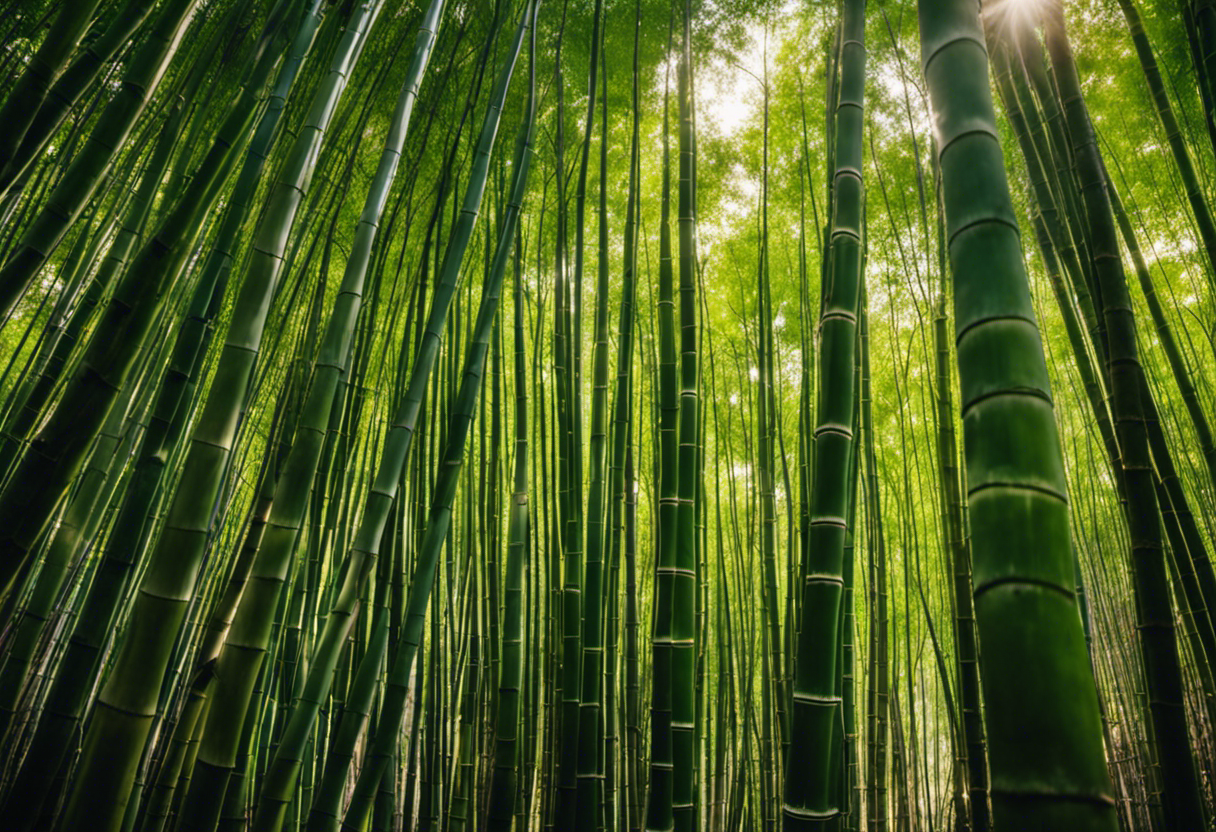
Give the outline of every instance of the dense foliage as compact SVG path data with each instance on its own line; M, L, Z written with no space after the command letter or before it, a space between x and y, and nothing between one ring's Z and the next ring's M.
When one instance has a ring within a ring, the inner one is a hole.
M940 0L779 4L747 0L6 0L0 22L0 815L9 829L749 829L1200 830L1216 818L1216 445L1209 420L1216 404L1216 5L1210 0Z

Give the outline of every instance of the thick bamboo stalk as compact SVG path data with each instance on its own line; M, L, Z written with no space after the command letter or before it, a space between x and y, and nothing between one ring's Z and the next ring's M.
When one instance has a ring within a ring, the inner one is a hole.
M220 683L204 731L192 788L186 799L182 829L210 830L217 821L221 797L239 752L239 740L254 681L274 630L268 625L296 550L341 375L348 364L358 318L362 308L372 249L403 149L421 80L429 61L444 8L444 0L435 0L423 15L405 77L375 175L369 187L335 304L331 311L291 449L284 462L263 539L218 659L217 673Z
M309 117L275 188L255 246L255 255L236 303L217 371L190 441L181 482L169 509L165 528L152 554L132 611L128 633L102 692L85 741L86 747L107 748L107 754L86 754L64 816L66 824L80 824L87 817L101 829L120 823L156 710L158 696L174 641L197 588L198 575L206 549L213 505L218 498L235 438L237 423L265 328L270 298L281 271L288 233L310 181L316 156L336 103L346 85L348 64L354 64L380 6L367 3L359 8L336 53L328 80L318 91Z
M1034 321L988 85L988 61L976 7L965 0L919 5L922 59L935 118L950 262L954 276L955 320L973 560L973 587L992 782L993 827L1028 824L1045 829L1115 829L1116 820L1103 749L1096 694L1075 601L1064 474L1040 340ZM1032 685L1027 685L1027 667L1036 667Z
M62 4L57 16L38 49L9 93L0 112L0 122L6 126L0 141L0 166L8 165L48 91L59 75L91 23L100 0L84 0L84 2Z
M118 148L124 144L137 118L158 86L187 29L198 0L175 0L163 6L144 44L128 65L120 91L102 112L85 145L75 156L64 176L22 238L18 249L0 269L0 311L9 314L61 240L68 228L80 215L89 199L107 175Z
M834 727L841 718L837 683L845 546L850 495L849 478L853 466L856 401L854 362L857 334L857 313L863 275L862 207L864 198L862 173L864 88L866 57L864 42L864 0L851 0L843 6L839 91L835 109L833 199L820 322L819 378L809 547L803 564L802 613L791 712L791 744L815 750L789 758L785 767L782 812L785 831L820 829L837 822L844 808L833 785L834 742L844 740Z

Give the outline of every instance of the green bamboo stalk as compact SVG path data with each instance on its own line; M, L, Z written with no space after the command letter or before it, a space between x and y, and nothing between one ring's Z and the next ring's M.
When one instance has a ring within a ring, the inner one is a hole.
M865 534L868 552L870 632L870 674L867 695L867 793L866 806L869 832L886 832L888 827L887 748L890 699L889 623L888 610L887 565L881 495L878 478L870 383L869 340L862 341L860 405L865 477L866 521Z
M1034 191L1037 210L1033 223L1046 269L1061 310L1083 383L1112 471L1117 470L1118 450L1101 375L1094 372L1089 348L1077 324L1071 289L1064 286L1059 267L1061 259L1068 274L1070 287L1077 289L1077 304L1082 309L1087 329L1095 340L1094 347L1099 350L1097 322L1068 224L1061 222L1056 194L1051 186L1044 162L1050 151L1026 81L1026 70L1012 72L1009 50L995 43L994 33L990 27L987 33L992 49L995 76L1004 106L1019 142Z
M68 340L53 345L48 360L54 368L62 367L66 360L66 353L75 340L93 308L99 301L102 287L117 270L121 268L138 239L138 230L147 216L151 201L159 184L178 130L170 123L156 146L138 189L124 212L122 227L101 268L85 291L86 296L72 315L72 319L62 334ZM16 454L20 441L44 414L44 405L54 389L57 372L49 366L48 371L37 375L37 380L20 403L20 409L6 427L1 455L8 461ZM21 647L16 647L16 655L10 653L0 680L0 709L7 712L14 707L19 685L32 654L26 653L24 660L13 661L21 654ZM28 634L35 641L41 631L43 618L37 616L28 623L19 626L35 626ZM107 422L123 418L124 407L114 406L107 418ZM111 424L110 429L100 428L100 436L115 434L116 425ZM7 462L0 461L0 468L8 468ZM19 643L22 637L19 632L15 637ZM50 590L53 597L58 587Z
M1105 320L1098 312L1101 292L1094 279L1090 243L1084 229L1083 208L1073 170L1072 152L1063 113L1047 66L1043 47L1033 26L1033 17L1014 18L1019 27L1012 33L1011 39L1021 57L1022 71L1013 73L1015 87L1041 160L1054 171L1051 180L1058 212L1052 215L1069 233L1055 235L1057 248L1091 338L1098 362L1104 360L1106 348ZM1038 108L1030 103L1037 100Z
M86 532L95 527L105 513L106 499L127 457L118 455L124 432L123 427L130 419L131 426L126 432L128 440L133 440L137 432L134 427L143 402L141 379L136 377L129 380L118 404L112 409L100 430L89 461L79 477L80 481L46 546L32 589L13 617L13 629L6 647L7 656L0 678L0 735L5 735L17 710L19 697L26 687L27 675L42 652L39 645L72 564L87 539Z
M961 740L965 748L967 785L969 797L967 808L974 832L986 832L990 827L990 812L988 802L988 771L980 699L979 659L976 642L975 615L971 589L972 583L971 547L965 532L964 505L959 470L948 335L947 274L944 218L940 210L937 214L940 260L940 283L933 324L934 338L938 467L941 492L942 532L952 576L953 626L959 695Z
M678 832L692 832L697 822L696 772L698 760L695 747L696 723L695 660L696 656L697 526L700 450L698 338L696 315L696 171L691 18L691 1L684 4L681 59L677 73L679 129L678 236L680 355L678 428L678 488L674 522L675 562L672 576L671 675L673 788L672 795L674 829Z
M1216 579L1207 548L1189 507L1189 502L1178 478L1172 456L1162 434L1154 399L1146 390L1141 399L1146 410L1149 444L1158 481L1166 499L1159 498L1166 533L1169 537L1173 557L1178 562L1188 606L1196 618L1195 627L1204 651L1194 658L1206 691L1213 688L1212 664L1216 659L1216 627L1213 622L1212 611L1216 601ZM1113 213L1133 265L1163 351L1199 442L1199 450L1208 466L1210 475L1216 472L1211 430L1185 363L1153 287L1152 278L1119 195L1107 174L1106 186Z
M0 139L0 166L8 165L35 114L91 23L100 0L85 0L78 3L64 3L37 51L28 63L9 93L0 112L0 122L5 125L4 135Z
M11 153L0 155L0 194L7 193L14 182L26 175L31 164L37 160L49 141L81 97L99 76L105 66L118 51L129 43L132 36L147 18L155 4L152 0L126 0L125 4L115 12L104 32L94 39L88 40L47 91L44 99L36 109L28 114L29 126L15 144L12 138L7 139Z
M269 29L262 40L263 51L217 133L215 141L198 168L190 186L132 262L94 330L76 370L64 393L26 450L0 497L0 514L6 533L0 541L0 583L10 585L28 558L29 548L49 523L54 507L83 461L88 446L116 397L153 325L164 309L165 288L173 286L233 165L257 99L278 57L270 46L275 29Z
M576 802L577 828L593 832L603 829L602 802L604 782L603 752L604 742L603 708L604 690L604 610L605 512L608 389L609 289L607 190L608 185L607 66L593 69L591 83L595 85L597 72L605 88L598 97L602 106L600 146L596 300L593 326L592 385L588 466L589 476L586 513L582 594L581 671L577 735ZM604 61L600 5L597 1L592 62ZM589 131L585 139L584 172L591 138ZM582 222L580 218L576 245L581 253ZM581 274L576 266L575 280ZM593 127L589 118L588 131Z
M529 568L530 519L528 499L528 476L529 464L526 360L524 338L523 281L520 265L522 242L517 236L515 247L516 264L513 303L514 365L514 443L513 490L509 509L507 555L504 597L498 705L495 718L493 768L488 789L487 828L490 832L510 832L517 799L517 768L520 760L519 711L523 683L523 630L524 574ZM529 98L526 111L530 132L526 140L531 145L535 128L535 53L537 4L533 4L529 49Z
M534 125L535 104L529 103L515 150L510 196L469 343L458 392L452 404L439 475L436 480L424 538L418 548L407 601L405 623L396 649L373 744L359 776L342 828L359 830L366 819L369 796L380 780L395 749L413 669L438 562L438 556L448 534L468 432L474 418L507 263L515 237L515 231L526 190ZM525 35L532 25L532 16L526 8L521 16L496 92L499 107Z
M286 718L281 742L266 772L254 820L255 830L280 829L302 765L307 738L312 732L320 706L328 694L341 647L352 627L362 589L378 557L380 541L398 487L442 340L448 313L457 287L461 265L478 214L499 118L514 64L513 54L500 74L486 112L467 189L441 265L430 313L411 367L408 385L387 435L373 485L369 491L358 529L337 574L332 607L319 631L297 701ZM378 778L363 787L366 810L378 786Z
M118 149L124 145L137 118L158 86L185 33L198 0L173 0L162 7L143 45L128 65L120 89L101 113L83 148L76 154L65 173L34 221L23 235L18 249L0 269L0 313L9 314L108 173Z
M563 284L555 310L562 343L555 343L555 361L559 378L558 391L559 468L562 496L562 649L560 662L562 707L560 734L560 752L557 762L558 787L555 822L560 831L573 830L587 820L579 808L590 800L589 781L582 788L585 797L580 801L579 771L583 767L579 733L582 721L583 643L583 623L593 601L584 596L588 571L584 549L582 471L581 366L582 318L581 305L585 250L586 189L597 96L601 41L602 0L596 0L592 20L586 114L575 194L574 261L570 274L560 267L557 279ZM565 221L563 216L558 245L565 246Z
M1192 50L1198 82L1213 149L1216 150L1216 133L1213 126L1216 103L1216 5L1210 0L1180 0L1180 4L1185 3L1186 12L1183 16L1189 21L1193 21L1192 26L1195 43Z
M1216 486L1216 444L1210 423L1201 403L1187 363L1181 352L1154 286L1151 273L1139 245L1129 217L1108 173L1104 178L1113 214L1125 247L1130 257L1156 333L1198 442L1200 454L1204 461L1210 481ZM1216 597L1208 593L1216 590L1216 581L1211 580L1209 568L1207 580L1212 581L1204 591L1209 599L1216 602Z
M1147 389L1139 361L1134 320L1101 162L1065 31L1062 7L1052 2L1045 11L1045 37L1061 99L1086 214L1093 269L1101 300L1099 307L1107 331L1107 376L1112 399L1112 411L1121 457L1123 482L1127 501L1134 591L1137 599L1138 630L1150 697L1150 712L1157 755L1163 771L1166 820L1182 829L1203 823L1197 782L1190 755L1186 716L1182 706L1182 683L1162 546L1162 540L1141 393Z
M665 94L664 113L664 139L661 196L659 283L657 305L659 358L657 391L658 439L655 457L658 470L658 527L652 612L652 645L649 773L645 825L646 832L665 832L674 828L674 750L672 734L673 627L674 575L677 568L678 452L677 429L679 413L676 368L675 312L670 221L670 193L671 189L668 110Z
M729 605L730 591L726 570L725 533L722 514L721 471L722 453L715 456L714 470L715 516L717 553L715 621L717 656L719 672L724 678L717 699L717 727L714 739L715 768L710 793L709 823L708 828L716 832L726 827L728 791L727 744L732 737L726 726L735 727L733 703L736 680L734 669L732 618ZM712 328L706 332L708 379L710 389L716 389ZM715 397L711 405L714 434L718 434L720 423L718 402ZM707 313L705 294L702 292L702 310Z
M1206 254L1208 267L1205 271L1210 291L1216 284L1216 226L1176 118L1158 66L1134 0L1119 0L1119 6L1127 22L1129 33L1141 65L1153 104L1181 179L1181 183L1195 220L1201 246Z
M77 729L100 656L125 587L151 533L151 517L163 479L184 428L199 373L199 356L205 354L211 331L210 323L218 312L232 258L232 246L248 203L270 149L286 98L317 30L317 2L300 25L245 157L223 224L199 281L151 416L150 425L139 449L127 493L106 546L97 575L89 591L52 686L45 711L5 810L17 829L34 821L70 738Z
M773 772L780 770L787 755L789 743L787 711L788 689L782 671L781 655L783 646L779 623L776 558L776 525L773 460L777 418L773 388L772 312L771 305L768 210L769 190L769 105L770 95L766 60L763 84L763 123L760 244L757 277L758 334L757 365L758 374L757 411L757 483L760 491L761 521L760 543L764 574L764 637L767 644L769 676L765 681L764 695L771 698L776 714L780 745L778 756L773 757L771 737L766 733L762 742L765 757L770 758Z
M833 728L833 754L838 756L834 762L832 775L837 784L835 789L841 812L839 826L846 832L859 830L859 802L856 788L857 776L856 694L855 689L855 593L854 584L856 541L857 495L861 456L854 450L849 481L849 501L842 573L842 594L840 614L841 637L836 692L841 702L839 721ZM858 308L857 353L854 364L855 390L861 390L862 350L868 339L867 300L863 286ZM853 434L857 437L860 426L860 406L854 410Z
M270 297L278 281L287 234L311 178L315 159L336 103L346 85L348 66L356 62L367 31L379 10L379 4L365 3L356 11L334 57L330 74L315 96L309 116L274 189L254 246L254 256L237 300L216 374L191 439L180 484L169 509L166 526L151 556L132 611L127 636L103 688L85 742L86 748L107 748L107 754L86 754L66 809L65 824L78 824L87 818L99 828L117 827L131 790L138 758L146 742L169 655L196 589L215 501L219 494L235 438L237 423L266 322Z
M422 76L430 59L444 7L444 0L435 0L424 14L375 175L369 187L335 305L331 312L297 429L276 488L266 530L218 659L216 701L209 712L190 793L186 800L182 829L203 830L215 828L225 785L240 753L239 741L254 682L273 631L269 624L297 546L342 372L348 362L363 298L372 249L401 155ZM333 804L328 790L326 800Z
M840 717L836 687L843 581L842 577L854 440L853 428L856 399L854 384L857 314L862 278L862 138L865 60L863 37L864 0L851 0L843 6L839 96L836 101L832 216L820 321L819 386L809 547L803 564L802 613L791 712L791 744L815 750L790 756L785 767L782 812L784 830L817 829L836 822L843 808L832 788L833 730Z
M640 786L638 782L636 761L641 753L638 733L637 622L636 568L633 562L633 549L625 524L632 526L632 487L629 462L632 430L634 337L639 236L641 128L639 65L639 46L641 27L641 7L638 1L634 9L633 33L634 37L631 89L631 131L622 264L622 290L619 313L617 366L612 415L608 507L605 553L616 569L620 559L625 559L623 676L625 684L622 718L617 721L623 728L621 764L617 778L621 785L617 826L632 831L640 828ZM617 604L613 593L608 602Z
M67 324L56 337L48 337L46 358L41 372L29 374L7 420L0 450L0 469L7 473L31 431L45 415L45 407L62 376L66 373L71 353L105 293L116 279L124 273L150 215L153 203L183 124L184 109L179 101L174 103L140 178L139 183L123 211L118 230L97 271L89 280Z
M569 3L564 1L554 51L555 122L554 153L554 174L557 204L555 212L552 359L555 381L550 408L555 433L550 454L542 452L542 479L548 486L543 467L551 458L557 484L551 499L546 488L545 507L546 544L551 556L547 572L552 593L547 621L551 643L561 646L549 652L546 664L547 698L542 816L550 824L557 810L557 767L563 751L562 728L567 722L563 693L581 678L572 658L577 652L565 637L567 630L578 633L577 620L568 627L565 609L569 606L573 617L578 615L573 594L566 591L565 579L574 578L576 586L581 584L580 570L568 569L563 575L563 562L571 548L564 545L565 526L563 520L571 470L566 460L570 451L566 426L570 368L567 362L569 343L568 323L570 300L568 261L567 173L565 163L565 83L562 58ZM543 422L539 431L543 442L547 432ZM554 716L554 709L560 709L560 715ZM574 806L575 800L568 800L567 805Z
M989 751L993 827L1026 824L1045 829L1115 829L1116 821L1102 743L1097 700L1074 596L1065 481L1041 345L1034 321L988 85L988 62L976 7L965 1L919 5L923 67L935 116L949 254L954 278L955 318L973 560L973 588Z

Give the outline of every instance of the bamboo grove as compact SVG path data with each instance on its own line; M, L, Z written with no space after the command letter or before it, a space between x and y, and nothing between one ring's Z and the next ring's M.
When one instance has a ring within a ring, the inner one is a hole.
M786 4L749 0L0 0L0 826L17 831L545 830L1194 831L1216 822L1216 242L1216 5L1210 0L844 0Z

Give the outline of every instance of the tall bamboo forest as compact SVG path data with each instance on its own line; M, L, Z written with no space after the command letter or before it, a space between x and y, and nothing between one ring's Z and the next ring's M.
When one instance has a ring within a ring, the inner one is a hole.
M118 0L0 0L0 828L24 832L1202 832L1216 823L1216 0Z

